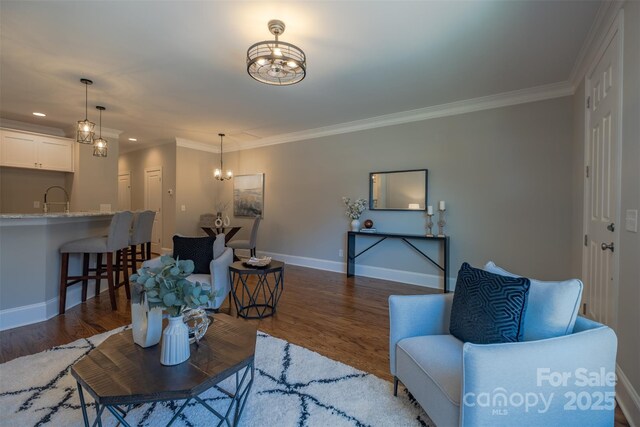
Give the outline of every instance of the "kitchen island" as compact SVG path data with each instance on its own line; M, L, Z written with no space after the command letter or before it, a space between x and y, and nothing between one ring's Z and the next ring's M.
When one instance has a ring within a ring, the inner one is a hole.
M114 212L72 212L70 213L23 214L0 214L0 331L45 320L58 315L58 303L60 272L60 246L68 241L89 237L106 235ZM67 309L81 302L81 283L68 289ZM71 254L69 268L70 274L80 274L82 269L80 254ZM90 289L93 289L93 281L90 281ZM106 281L101 285L106 288ZM89 292L90 298L95 293Z

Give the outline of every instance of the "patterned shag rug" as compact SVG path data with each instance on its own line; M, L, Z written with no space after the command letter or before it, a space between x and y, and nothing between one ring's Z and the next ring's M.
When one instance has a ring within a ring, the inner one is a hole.
M393 396L391 383L280 339L258 332L255 362L255 380L240 422L240 426L332 426L433 426L431 420L402 387L398 397ZM70 374L71 366L110 335L125 329L121 328L116 330L80 340L33 355L22 357L0 365L0 425L15 426L79 426L84 425L75 381ZM126 417L128 424L140 426L154 426L165 425L181 407L180 401L145 404L131 410ZM181 426L205 426L217 424L217 419L195 402L187 408L174 424ZM200 395L206 402L218 411L228 406L229 398L214 388ZM111 426L118 424L113 416L105 413L102 425ZM96 412L92 402L88 411L91 423ZM233 390L233 376L225 388ZM88 403L93 401L85 392Z

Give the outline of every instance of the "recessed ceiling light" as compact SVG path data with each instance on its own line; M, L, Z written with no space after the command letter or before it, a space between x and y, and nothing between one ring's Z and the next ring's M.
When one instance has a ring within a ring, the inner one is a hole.
M129 141L136 142L137 140L137 138L128 138Z
M46 117L46 114L39 112L33 112L32 114L35 116L42 117Z

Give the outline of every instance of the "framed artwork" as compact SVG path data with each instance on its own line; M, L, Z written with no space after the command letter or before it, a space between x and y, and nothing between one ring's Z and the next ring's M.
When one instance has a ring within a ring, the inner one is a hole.
M254 217L259 215L263 218L264 195L264 173L248 175L236 175L233 179L234 186L233 193L233 200L234 216L239 217Z

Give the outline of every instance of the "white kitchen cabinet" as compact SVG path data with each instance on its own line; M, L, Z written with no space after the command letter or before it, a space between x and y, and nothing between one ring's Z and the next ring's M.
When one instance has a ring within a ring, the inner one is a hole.
M0 131L1 135L0 150L0 166L5 166L36 169L70 172L74 172L74 141L70 139L27 132L2 129Z

